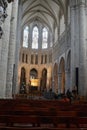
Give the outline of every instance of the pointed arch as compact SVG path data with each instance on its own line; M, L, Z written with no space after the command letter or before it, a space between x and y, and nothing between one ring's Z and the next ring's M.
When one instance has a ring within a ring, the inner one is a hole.
M33 91L38 89L39 82L38 77L38 70L37 72L36 68L32 68L30 71L30 80L29 78L31 86L30 90L32 90Z
M37 79L38 77L38 73L36 69L34 68L30 70L30 79Z

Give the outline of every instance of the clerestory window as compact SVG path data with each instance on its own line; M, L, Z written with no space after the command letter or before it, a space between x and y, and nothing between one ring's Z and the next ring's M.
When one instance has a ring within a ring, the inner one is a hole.
M28 47L28 39L29 31L29 27L27 25L24 29L23 34L23 47L29 48Z
M46 49L48 46L48 32L46 28L44 26L42 33L42 49Z
M33 29L32 38L32 49L38 49L38 40L39 34L38 27L36 25Z

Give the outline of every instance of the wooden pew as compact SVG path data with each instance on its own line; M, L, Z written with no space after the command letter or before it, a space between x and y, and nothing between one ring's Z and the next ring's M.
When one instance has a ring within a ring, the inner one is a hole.
M41 127L30 128L20 127L22 128L18 127L9 127L3 126L5 127L0 127L1 130L82 130L79 128L47 128L43 127L39 128ZM87 130L86 128L85 130ZM83 130L84 130L84 129L83 128Z
M65 127L69 128L71 124L74 124L78 129L78 125L77 118L76 117L68 116L36 116L32 115L34 116L30 115L25 116L27 115L0 115L0 123L3 123L4 125L11 126L15 126L15 124L19 124L19 126L23 124L27 124L25 125L30 124L32 124L32 126L39 126L39 127L43 124L51 126L49 125L53 125L53 127L58 127L59 124L64 124L65 126Z
M37 108L39 107L32 108L34 107L30 107L26 109L25 107L21 107L13 108L11 107L7 109L6 106L4 110L4 107L1 111L0 109L0 115L16 115L14 114L19 115L39 115L43 116L48 115L48 116L52 115L50 116L54 115L57 116L55 115L60 116L64 116L62 115L66 116L64 115L69 116L76 116L77 115L77 111L63 111L62 109L62 112L59 108L59 110L56 108L41 108L43 107L39 108L41 107Z
M28 108L32 106L33 107L51 108L55 109L55 108L59 110L59 109L62 110L78 110L76 111L81 110L86 110L87 109L87 105L85 104L70 104L54 100L55 101L41 100L25 100L11 99L5 99L7 100L4 99L2 100L0 100L0 109L4 109L2 108L6 109L4 108L11 109L9 108L14 109L19 109L17 108L21 109L19 108L23 109L22 108L27 110Z
M23 104L31 106L36 107L40 106L41 108L41 106L44 107L51 105L53 106L62 105L68 105L69 103L56 100L29 100L25 99L27 100L22 99L24 100L20 99L21 100L17 99L1 99L0 102L0 104L4 105L4 104L8 103L6 104L11 104L12 106L12 104L16 105L20 104L21 106L22 104L25 105ZM35 102L34 103L34 101L35 101Z
M31 123L31 124L40 126L41 123L44 124L44 120L50 121L46 123L48 123L52 124L56 127L60 124L65 124L67 128L68 127L70 127L72 123L73 124L77 127L82 127L87 128L87 112L85 111L87 106L87 105L83 104L77 104L73 105L67 104L65 105L61 104L60 105L58 101L47 101L27 100L14 100L10 99L12 100L0 100L0 123L8 124L11 125L15 123L20 123L22 124L23 122L27 123ZM17 122L19 121L14 118L17 118L17 116L20 120L20 122ZM15 121L16 122L12 122L11 119ZM22 122L21 123L21 118L23 118ZM40 103L42 104L40 108ZM30 122L27 122L27 118L28 120ZM30 117L31 119L28 118ZM39 106L38 104L39 102ZM59 104L56 104L57 103Z

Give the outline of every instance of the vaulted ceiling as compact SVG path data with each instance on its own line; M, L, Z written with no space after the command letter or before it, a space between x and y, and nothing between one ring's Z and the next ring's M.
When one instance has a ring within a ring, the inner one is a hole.
M61 11L63 15L64 13L64 17L66 17L66 7L65 9L66 1L68 0L21 0L22 8L22 22L23 24L29 22L31 23L32 22L37 20L38 21L44 24L52 29L54 27L58 26L59 22L59 16Z

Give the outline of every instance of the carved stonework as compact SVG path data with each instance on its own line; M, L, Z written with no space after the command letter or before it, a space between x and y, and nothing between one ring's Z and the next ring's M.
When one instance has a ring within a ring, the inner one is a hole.
M14 0L0 0L0 40L1 38L3 33L2 26L1 26L3 22L4 22L6 17L8 16L6 10L6 9L8 5L8 3L12 2Z

